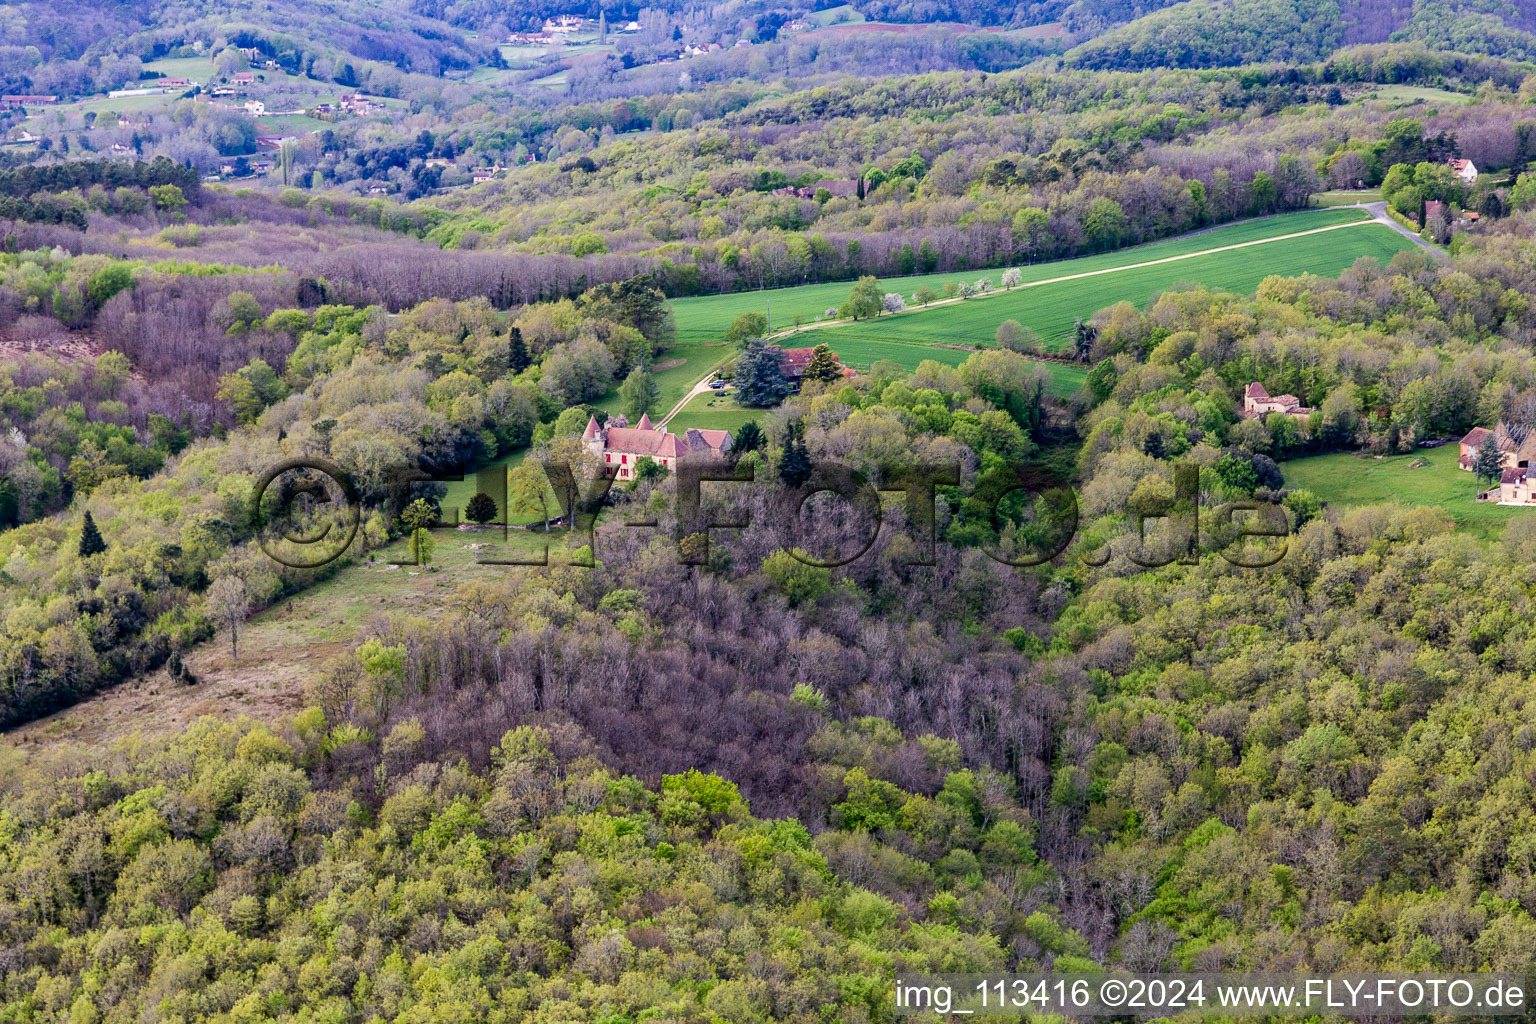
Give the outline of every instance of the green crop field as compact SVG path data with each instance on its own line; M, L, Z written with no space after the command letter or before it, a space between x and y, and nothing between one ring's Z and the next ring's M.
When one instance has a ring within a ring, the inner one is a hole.
M1485 537L1497 536L1506 524L1520 515L1536 515L1536 511L1473 500L1477 486L1471 474L1458 468L1459 445L1451 444L1432 449L1417 449L1413 454L1382 458L1360 457L1349 452L1296 459L1279 464L1288 487L1306 489L1330 505L1340 508L1393 503L1411 506L1429 506L1443 510L1458 525ZM1428 465L1413 466L1419 460Z
M1334 207L1382 201L1380 190L1370 189L1365 190L1332 190L1316 193L1311 198L1312 205L1318 207Z
M848 364L857 368L879 358L905 362L897 353L903 347L920 349L927 355L935 345L987 346L994 343L996 329L1003 320L1012 319L1035 331L1051 349L1060 351L1070 343L1075 321L1122 300L1144 306L1157 295L1185 281L1240 293L1251 293L1268 275L1295 276L1308 273L1334 277L1364 255L1385 262L1398 252L1413 248L1413 243L1384 225L1365 224L1349 229L1272 242L1248 249L1210 254L1158 265L994 293L973 299L847 325L806 332L796 337L828 342ZM1080 273L1074 265L1058 265L1064 273ZM1327 214L1357 211L1318 211Z
M1343 209L1306 211L1239 223L1171 240L1076 259L1035 264L1018 268L1025 282L1046 280L1065 275L1119 267L1366 219L1370 216L1362 210ZM718 340L736 316L752 310L770 314L770 328L776 331L821 319L828 308L839 306L849 296L850 282L831 282L804 286L679 299L673 302L680 340ZM987 276L995 288L1000 282L1002 267L957 272L882 279L882 289L909 296L922 285L941 291L946 283L972 282ZM1184 272L1175 281L1193 276Z

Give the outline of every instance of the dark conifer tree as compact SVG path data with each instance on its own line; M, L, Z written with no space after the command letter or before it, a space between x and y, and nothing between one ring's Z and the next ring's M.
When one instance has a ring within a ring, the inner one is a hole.
M508 361L509 371L514 374L520 373L530 365L531 361L520 328L515 326L511 328L508 346Z
M87 510L84 515L78 552L81 557L88 557L106 551L107 547L95 523L92 514Z
M780 479L787 487L798 488L808 480L811 474L812 466L803 437L803 427L798 423L791 425L785 442L784 451L779 470Z

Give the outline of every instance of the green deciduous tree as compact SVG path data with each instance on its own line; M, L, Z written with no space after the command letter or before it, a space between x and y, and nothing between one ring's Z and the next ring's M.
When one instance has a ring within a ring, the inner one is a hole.
M467 503L464 510L465 518L474 523L483 524L494 521L498 514L498 507L494 498L483 492L476 492Z
M734 319L726 333L725 340L733 344L741 344L752 338L762 338L768 333L769 323L765 314L757 311L747 311L739 315Z
M839 316L856 320L877 317L882 310L883 292L876 277L867 275L860 278L851 291L848 298L839 308Z
M654 410L660 397L660 390L652 374L643 367L632 370L620 388L620 395L623 402L623 411L632 423L638 421L642 415Z

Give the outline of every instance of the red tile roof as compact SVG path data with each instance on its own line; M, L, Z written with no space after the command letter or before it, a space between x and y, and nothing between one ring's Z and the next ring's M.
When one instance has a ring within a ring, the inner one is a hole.
M673 436L668 432L626 427L614 427L608 429L605 447L610 450L633 454L664 454L661 450L666 439Z

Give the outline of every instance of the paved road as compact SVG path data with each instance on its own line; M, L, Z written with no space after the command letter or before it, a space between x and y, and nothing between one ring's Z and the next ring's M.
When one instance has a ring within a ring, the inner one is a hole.
M1439 259L1444 260L1449 258L1447 253L1440 247L1424 240L1422 237L1408 229L1388 214L1386 202L1356 204L1371 213L1375 219L1375 222L1384 224Z

